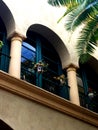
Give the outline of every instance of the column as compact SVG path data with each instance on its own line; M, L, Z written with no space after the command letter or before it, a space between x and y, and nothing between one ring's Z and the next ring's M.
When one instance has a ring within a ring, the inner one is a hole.
M21 38L21 36L17 34L16 36L16 34L12 36L14 37L11 38L11 44L10 57L11 57L10 61L9 70L9 74L17 78L20 78L21 70L21 49L23 38L22 36Z
M80 105L79 96L78 87L77 82L76 71L77 67L71 64L71 65L68 66L67 70L68 84L70 87L70 91L69 89L70 93L69 91L70 98L70 101L75 104L78 105Z

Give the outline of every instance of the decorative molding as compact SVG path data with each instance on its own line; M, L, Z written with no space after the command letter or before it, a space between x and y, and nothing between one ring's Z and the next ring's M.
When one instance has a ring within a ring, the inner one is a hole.
M82 121L83 121L90 124L98 127L98 114L91 111L87 109L77 105L73 104L69 101L62 98L51 93L40 88L36 86L26 82L26 81L21 80L11 76L8 74L2 71L0 71L0 89L2 89L6 91L10 91L9 92L20 96L28 99L32 101L35 101L51 108L70 116Z

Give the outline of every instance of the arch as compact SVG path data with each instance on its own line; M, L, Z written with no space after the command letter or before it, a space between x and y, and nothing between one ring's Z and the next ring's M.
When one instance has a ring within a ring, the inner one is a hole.
M39 33L33 30L28 30L27 33L27 39L25 39L22 45L22 52L21 69L21 77L22 79L34 84L37 86L42 88L46 90L64 98L69 99L68 88L67 81L65 84L66 75L63 74L62 66L60 57L57 51L57 49L59 49L61 44L60 43L59 48L55 48L57 47L57 45L54 39L53 45L52 42L47 38L51 35L53 35L48 30L47 34L49 32L49 36L45 37L46 36L46 32L47 30L44 31L44 33L42 32ZM58 78L56 78L60 76L61 75L63 75L64 82L62 84L62 81ZM55 38L57 38L54 34ZM66 83L66 88L65 86ZM57 42L57 39L56 40ZM65 53L66 55L66 52Z
M7 37L9 37L10 33L11 35L13 31L14 33L15 27L15 22L13 16L11 12L4 2L2 1L0 1L0 17L2 20L5 26L7 34Z
M57 34L47 27L43 25L37 24L33 24L35 25L32 25L28 28L27 33L27 37L29 35L29 31L30 33L31 31L35 33L37 33L44 37L45 38L50 42L48 43L51 43L57 52L61 60L62 66L64 68L65 68L69 61L70 57L67 49L63 42Z
M0 119L0 130L14 130L12 128L3 121Z

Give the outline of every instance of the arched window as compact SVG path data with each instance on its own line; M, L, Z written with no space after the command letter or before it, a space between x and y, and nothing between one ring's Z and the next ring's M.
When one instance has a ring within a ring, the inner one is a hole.
M11 127L1 120L0 121L0 130L13 130Z
M31 33L23 43L22 46L22 56L21 61L22 65L21 70L21 78L40 87L46 90L63 97L66 98L68 98L68 91L66 95L66 87L62 86L61 85L59 80L56 80L55 76L56 77L57 77L63 74L62 69L62 67L60 59L56 51L52 45L43 37L37 34L33 34ZM44 66L38 66L43 68L36 68L40 63L45 65ZM46 70L42 70L42 71L40 70L44 68Z

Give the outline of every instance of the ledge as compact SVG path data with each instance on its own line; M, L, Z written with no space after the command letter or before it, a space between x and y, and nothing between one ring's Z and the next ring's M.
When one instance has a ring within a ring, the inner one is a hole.
M74 104L73 104L69 101L62 98L51 93L36 86L26 82L26 81L21 80L11 76L8 74L0 70L0 89L2 89L23 97L28 99L34 101L38 102L53 109L57 110L72 117L76 118L92 125L97 126L98 126L98 114L91 111L87 109L80 106L78 106Z

